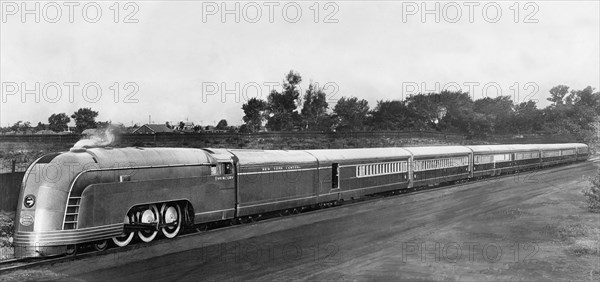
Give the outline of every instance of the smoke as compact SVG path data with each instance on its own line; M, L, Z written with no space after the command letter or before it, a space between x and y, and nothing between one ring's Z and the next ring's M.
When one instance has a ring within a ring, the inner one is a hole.
M92 134L80 140L73 145L72 149L82 148L99 147L104 147L109 146L115 142L116 138L113 127L109 126L102 132L99 130L97 130Z

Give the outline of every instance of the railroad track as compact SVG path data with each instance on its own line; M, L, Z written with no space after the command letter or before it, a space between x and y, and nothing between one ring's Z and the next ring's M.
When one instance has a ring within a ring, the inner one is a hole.
M335 208L348 207L374 202L379 200L392 199L399 197L412 196L419 194L433 192L440 190L445 190L463 186L466 184L478 183L488 181L496 181L511 177L519 176L536 173L547 172L558 167L555 166L542 169L525 171L520 172L489 177L481 179L461 181L460 183L430 186L420 187L409 189L389 191L378 194L371 195L334 205L301 210L297 213L290 212L285 215L281 215L281 211L273 212L264 216L259 218L260 223L271 222L281 220L308 212L313 213L325 212ZM129 251L136 249L149 247L164 240L158 240L150 243L132 244L125 247L116 247L101 251L94 251L91 245L79 247L82 252L72 255L64 255L53 257L28 258L20 259L11 259L0 261L0 274L4 273L38 266L49 265L83 258ZM201 225L196 225L192 228L185 229L177 238L197 236L211 232L221 231L230 229L239 228L256 222L238 222L238 224L231 225L227 220L216 224L210 227L205 231ZM571 163L566 166L582 164L580 163Z

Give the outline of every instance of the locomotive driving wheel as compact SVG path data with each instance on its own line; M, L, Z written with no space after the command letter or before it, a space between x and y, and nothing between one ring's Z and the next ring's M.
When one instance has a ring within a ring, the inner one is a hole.
M159 219L159 214L157 206L153 204L146 209L138 213L138 222L142 223L149 224L149 223L154 224L158 223ZM152 241L156 236L158 234L158 230L142 230L137 232L138 237L143 241L147 243Z
M115 245L119 247L124 247L128 245L132 240L134 236L134 232L130 232L128 233L127 233L123 236L117 237L113 237L112 240ZM135 221L134 218L133 214L128 214L124 219L124 223L127 224L131 223Z
M160 213L161 217L161 222L167 225L161 229L161 233L167 238L175 238L181 229L182 217L181 208L178 204L166 203L162 205Z

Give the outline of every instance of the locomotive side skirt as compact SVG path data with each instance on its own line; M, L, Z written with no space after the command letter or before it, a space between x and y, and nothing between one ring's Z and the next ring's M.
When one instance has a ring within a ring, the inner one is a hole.
M317 192L313 184L317 173L316 162L312 164L304 164L286 163L275 165L253 166L243 166L238 173L239 184L237 189L238 195L237 212L238 216L250 215L274 210L278 210L308 205L317 203Z

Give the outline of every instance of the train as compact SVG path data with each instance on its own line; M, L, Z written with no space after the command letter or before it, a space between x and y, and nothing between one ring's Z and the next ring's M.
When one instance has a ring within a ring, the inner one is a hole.
M302 150L275 150L124 147L73 148L69 151L44 155L29 165L22 182L17 209L13 244L16 258L53 256L73 253L82 245L92 246L98 250L103 250L110 244L123 247L134 241L150 242L159 237L174 238L185 228L232 220L249 220L268 213L281 212L294 212L306 207L316 207L381 193L414 189L449 183L454 183L587 160L590 154L588 146L580 143L562 144L484 145Z

